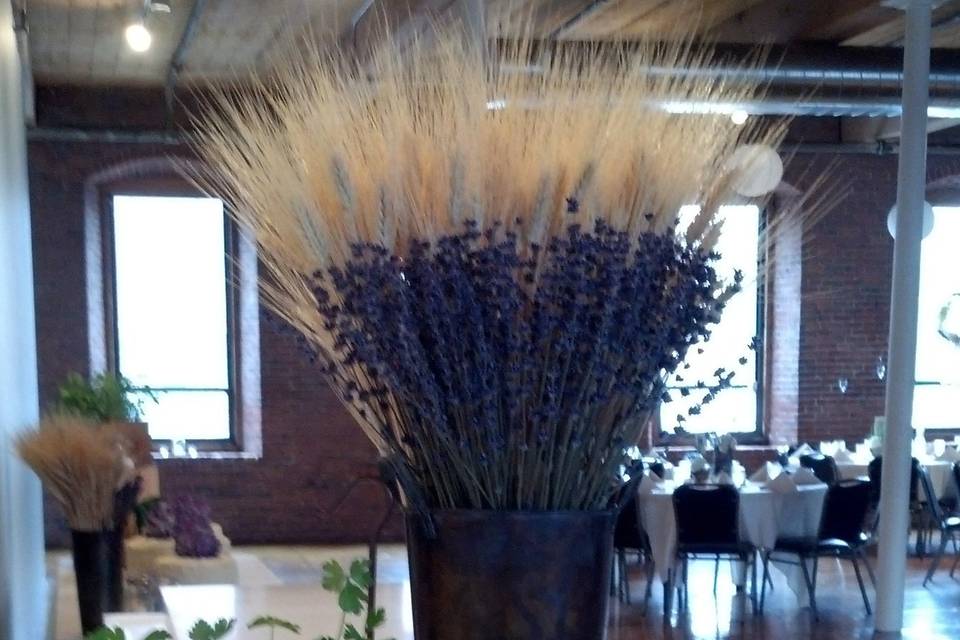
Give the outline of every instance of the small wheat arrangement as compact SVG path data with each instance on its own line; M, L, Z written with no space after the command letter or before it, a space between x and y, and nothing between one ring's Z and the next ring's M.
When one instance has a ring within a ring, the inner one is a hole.
M98 531L113 527L113 517L115 494L129 479L131 468L123 452L119 449L110 433L81 418L63 415L44 418L37 430L21 435L17 442L18 453L27 465L37 474L52 496L61 504L70 528L76 531Z
M343 58L316 55L296 62L252 96L222 98L200 121L199 150L213 174L200 178L209 191L224 198L241 226L256 240L263 263L262 291L269 308L298 331L339 398L407 485L433 508L580 510L603 508L618 488L625 447L637 443L664 393L664 378L682 363L690 346L705 340L739 281L722 282L714 270L718 207L732 199L730 156L741 143L777 144L783 126L737 126L725 115L669 113L662 105L671 101L729 104L756 97L761 89L747 80L731 84L703 74L670 72L712 65L710 53L683 42L674 45L594 46L540 52L536 69L525 71L536 47L528 41L502 48L500 64L491 64L457 32L438 33L429 46L417 41L400 53L388 45L375 56L371 73L357 71ZM689 202L702 205L698 218L683 231L676 229L678 209ZM713 394L727 382L721 375L702 390Z

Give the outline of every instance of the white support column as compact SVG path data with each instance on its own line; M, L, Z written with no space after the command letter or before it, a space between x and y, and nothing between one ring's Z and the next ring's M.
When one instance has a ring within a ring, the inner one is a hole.
M899 161L896 233L891 301L887 389L886 394L886 429L883 448L883 472L881 485L876 630L880 632L898 632L902 629L907 545L911 447L911 427L917 336L917 311L922 230L922 216L926 177L926 130L928 95L931 17L931 0L909 0L906 9L906 34L904 58L902 132Z
M37 380L30 216L27 182L26 151L20 65L17 53L10 0L0 0L0 638L7 640L37 640L45 637L47 602L43 541L42 496L38 480L29 469L18 460L13 449L13 438L18 431L36 423L38 416Z

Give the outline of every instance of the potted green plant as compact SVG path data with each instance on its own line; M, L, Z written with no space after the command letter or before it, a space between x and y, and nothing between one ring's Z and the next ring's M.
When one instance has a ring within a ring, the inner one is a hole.
M58 390L58 400L54 407L57 412L80 416L102 423L139 423L142 415L142 401L131 399L131 393L134 389L130 381L123 377L108 373L99 374L88 379L77 373L70 373ZM147 388L148 397L153 397Z
M390 466L405 501L416 638L423 640L488 638L592 640L604 636L613 524L626 448L639 442L651 416L669 399L664 379L685 361L688 350L707 339L726 302L740 287L740 277L724 282L714 270L719 206L730 199L740 170L729 161L742 142L776 144L783 128L752 123L742 127L707 108L681 113L664 107L680 98L696 104L730 104L754 97L760 89L748 74L733 83L696 71L711 64L709 53L689 45L592 46L544 52L531 67L535 42L503 47L492 60L459 33L438 32L399 51L390 42L361 74L345 59L302 60L254 98L225 97L207 117L198 148L212 172L201 177L259 245L264 299L275 314L301 332L306 353ZM687 229L677 229L677 211L689 202L701 204L701 212ZM699 390L712 398L730 379L721 370Z
M134 398L132 383L124 377L109 373L102 373L88 379L77 373L70 373L58 389L58 398L52 409L54 414L82 419L99 427L103 434L128 455L135 468L142 468L152 464L151 443L147 424L142 421L143 400ZM111 524L104 530L108 552L107 573L105 587L107 594L107 605L110 610L121 610L123 605L124 534L128 517L135 505L140 490L137 481L117 488ZM136 389L150 399L157 401L150 389Z

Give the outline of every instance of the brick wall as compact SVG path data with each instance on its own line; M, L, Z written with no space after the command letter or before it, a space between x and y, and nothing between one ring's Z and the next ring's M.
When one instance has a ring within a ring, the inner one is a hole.
M884 385L875 377L876 357L885 353L889 323L889 303L893 253L893 242L886 228L886 217L896 195L897 156L887 155L797 155L789 167L784 180L800 188L827 170L832 180L848 189L849 195L835 211L804 233L803 243L799 363L798 434L801 441L814 442L829 438L862 439L871 429L874 417L884 412ZM960 172L960 162L955 156L930 156L927 173L931 184ZM846 394L839 393L837 379L846 376L850 382Z
M385 505L379 488L361 484L336 514L327 513L358 474L369 473L375 452L318 378L317 371L303 358L290 336L278 334L267 322L261 323L262 413L263 457L257 461L160 461L161 482L166 494L199 493L210 500L215 518L223 524L227 535L239 543L332 543L364 541L380 520ZM90 360L86 299L85 263L84 186L90 177L106 169L142 158L181 154L183 150L171 145L113 144L86 142L32 142L29 148L37 317L39 380L43 405L54 399L57 386L70 371L87 372ZM65 545L67 531L54 501L46 500L48 544ZM401 535L396 519L386 535L396 540Z
M851 194L841 207L795 241L788 259L780 259L771 280L768 361L766 416L773 440L815 441L837 437L861 439L883 408L883 387L874 374L876 357L886 350L892 246L884 221L895 196L896 156L856 155L831 156L798 154L789 165L784 181L800 188L825 171ZM296 349L292 340L261 323L263 459L256 461L162 461L161 478L167 494L199 492L209 499L228 536L240 543L305 543L364 541L381 516L383 502L378 488L362 485L336 514L327 513L358 473L368 472L374 457L372 449ZM44 403L52 399L57 385L69 371L87 371L90 361L85 271L84 184L90 177L121 163L185 152L175 145L32 141L29 147L40 389ZM87 126L103 122L104 114L121 113L118 126L143 129L158 126L162 115L152 94L138 94L126 102L108 93L92 96L61 89L41 91L38 109L42 126ZM830 142L835 128L822 119L798 121L793 140ZM928 164L931 183L960 175L960 159L934 155ZM55 506L47 500L48 542L59 545L66 541L64 526ZM750 450L739 455L749 469L770 456L769 450ZM837 392L835 380L842 375L851 381L846 396ZM401 533L396 519L387 534L396 539Z

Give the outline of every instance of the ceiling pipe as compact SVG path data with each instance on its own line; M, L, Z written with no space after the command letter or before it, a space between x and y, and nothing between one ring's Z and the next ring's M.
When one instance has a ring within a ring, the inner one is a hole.
M757 48L749 45L722 44L714 46L713 65L707 68L687 69L672 67L651 67L646 71L654 76L701 77L729 83L748 82L766 87L765 96L743 104L714 106L685 104L687 111L709 110L724 113L724 109L743 109L754 115L867 116L897 117L901 114L900 94L903 78L902 64L903 51L896 48L866 48L811 45L772 46L766 49L763 62L752 68L742 62L756 56ZM960 117L960 50L933 50L931 57L929 116L933 118ZM541 73L543 65L532 63L522 67L503 65L502 71L517 73ZM545 43L536 56L541 59L557 47L596 46L582 43ZM684 111L683 100L674 105L668 104L668 110Z
M193 4L181 37L171 59L164 88L164 95L166 111L167 128L172 128L173 122L176 89L187 53L194 40L200 20L206 8L207 0L195 0Z

